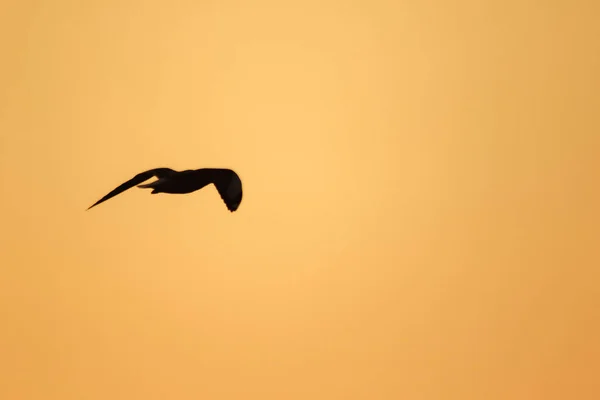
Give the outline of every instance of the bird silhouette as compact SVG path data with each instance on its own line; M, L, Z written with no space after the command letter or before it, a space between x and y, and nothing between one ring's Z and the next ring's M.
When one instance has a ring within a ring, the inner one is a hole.
M219 194L229 211L233 212L237 210L242 200L242 183L237 173L230 169L216 168L205 168L194 170L175 171L169 168L156 168L138 174L131 179L117 187L87 209L88 210L101 203L137 185L138 188L149 188L153 189L151 194L161 193L176 194L187 194L198 190L212 183L216 188ZM158 179L148 184L141 185L141 183L155 176Z

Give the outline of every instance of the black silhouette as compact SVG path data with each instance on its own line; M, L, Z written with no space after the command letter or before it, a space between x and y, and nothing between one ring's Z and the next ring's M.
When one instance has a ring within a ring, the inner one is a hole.
M88 210L97 205L136 185L140 188L149 188L153 189L151 193L187 194L198 190L212 183L216 188L219 194L230 212L237 211L242 199L242 183L238 175L232 169L210 168L205 168L194 170L177 171L167 168L156 168L140 173L130 180L122 184L116 188L94 204L88 208ZM139 185L143 182L155 176L157 180L149 184Z

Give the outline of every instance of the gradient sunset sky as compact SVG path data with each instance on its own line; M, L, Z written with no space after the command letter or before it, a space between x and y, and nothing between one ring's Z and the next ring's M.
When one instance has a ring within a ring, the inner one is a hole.
M0 6L0 394L2 400L210 399L305 400L533 400L600 399L600 3L591 0L425 1L255 1L5 0ZM180 170L221 166L237 170L244 183L244 199L238 211L230 214L212 186L190 195L153 195L134 188L87 212L85 208L138 172L159 166Z

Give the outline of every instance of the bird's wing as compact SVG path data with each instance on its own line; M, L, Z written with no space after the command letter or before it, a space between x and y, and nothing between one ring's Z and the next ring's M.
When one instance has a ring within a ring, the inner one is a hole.
M229 210L230 212L236 211L240 204L242 199L242 183L238 175L233 170L219 170L221 171L215 172L213 182L220 196Z
M97 205L123 192L128 189L133 187L153 177L161 178L169 175L175 172L175 171L168 168L156 168L138 174L134 177L126 182L120 185L98 201L88 208L88 210Z

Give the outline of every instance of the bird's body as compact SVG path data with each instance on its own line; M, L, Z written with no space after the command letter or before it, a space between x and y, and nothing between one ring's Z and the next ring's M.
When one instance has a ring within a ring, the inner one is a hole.
M167 168L158 168L143 172L126 182L116 188L90 207L89 206L88 210L101 203L134 186L141 188L152 188L152 194L160 193L175 194L186 194L199 190L212 183L216 188L228 209L232 212L237 210L242 200L242 184L238 175L232 169L212 168L205 168L194 170L177 171ZM155 176L157 180L149 184L141 185L141 183Z

